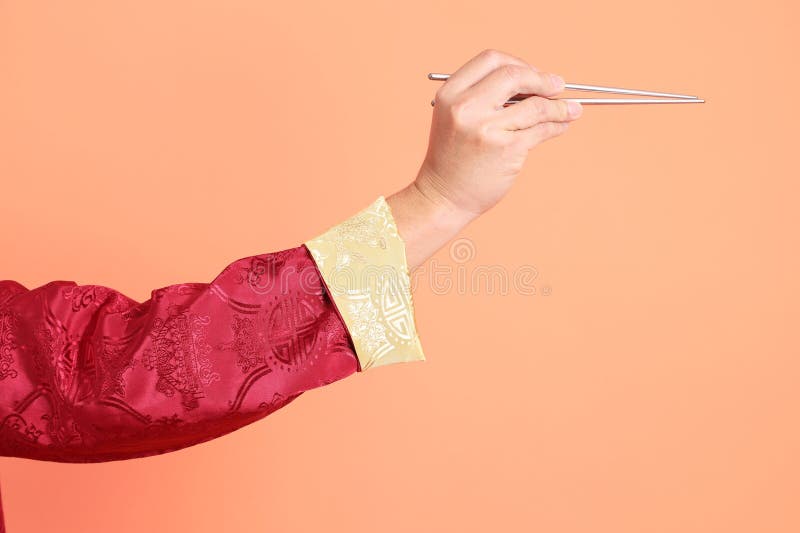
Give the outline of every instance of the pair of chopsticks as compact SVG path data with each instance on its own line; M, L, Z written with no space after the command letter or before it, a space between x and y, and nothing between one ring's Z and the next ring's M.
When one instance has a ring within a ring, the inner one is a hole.
M704 100L694 96L679 94L609 87L581 84L565 83L565 89L569 90L590 91L596 92L659 97L655 99L598 98L557 98L558 100L573 101L583 104L652 104L675 103L704 103ZM428 79L433 80L445 80L449 78L449 74L428 73ZM514 104L525 98L506 100L506 104ZM433 99L430 105L434 105Z

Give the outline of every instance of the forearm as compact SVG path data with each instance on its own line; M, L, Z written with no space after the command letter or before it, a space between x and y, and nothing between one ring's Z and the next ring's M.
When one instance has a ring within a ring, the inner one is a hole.
M417 180L386 198L397 226L398 232L405 243L408 268L412 270L424 262L469 224L477 215L458 208L426 185L426 181L418 177Z

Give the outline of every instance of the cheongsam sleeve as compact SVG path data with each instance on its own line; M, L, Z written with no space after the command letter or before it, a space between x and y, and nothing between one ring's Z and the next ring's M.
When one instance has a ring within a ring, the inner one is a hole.
M414 320L404 246L383 196L373 204L319 236L294 248L242 258L230 263L209 283L181 283L152 290L149 299L140 303L111 288L98 285L80 285L72 281L55 281L30 289L13 280L0 281L0 455L65 462L89 462L119 460L164 453L213 439L267 416L304 393L369 368L399 362L424 360Z

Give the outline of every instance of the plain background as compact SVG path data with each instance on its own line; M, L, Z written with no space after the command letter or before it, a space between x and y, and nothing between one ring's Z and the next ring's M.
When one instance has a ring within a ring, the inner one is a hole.
M508 198L462 233L460 244L471 247L468 262L445 247L434 259L455 269L495 265L508 272L536 268L535 294L435 290L425 281L415 287L416 319L428 361L374 369L311 392L268 418L220 439L167 455L125 462L76 466L2 458L0 472L9 532L301 531L778 532L800 531L800 373L797 104L800 7L791 1L646 3L638 2L398 2L116 1L29 2L0 0L0 275L32 288L56 279L111 286L142 302L153 288L184 282L209 282L233 259L295 246L413 179L425 153L435 88L427 72L451 72L485 47L504 50L570 81L696 94L707 99L706 105L589 107L566 135L536 148Z

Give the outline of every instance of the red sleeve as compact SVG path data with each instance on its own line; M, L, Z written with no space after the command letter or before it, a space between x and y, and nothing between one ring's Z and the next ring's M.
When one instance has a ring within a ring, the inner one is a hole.
M92 462L125 459L164 453L216 438L255 421L288 404L305 391L336 381L360 370L353 343L305 244L288 250L243 258L228 265L211 283L183 283L152 290L150 299L140 304L112 288L96 285L79 285L71 281L54 281L30 290L14 281L0 281L0 455L64 462Z

